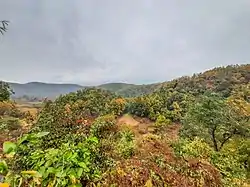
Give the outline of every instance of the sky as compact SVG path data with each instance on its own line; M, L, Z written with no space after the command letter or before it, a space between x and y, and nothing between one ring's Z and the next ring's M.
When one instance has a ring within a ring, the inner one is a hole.
M74 83L84 85L96 85L111 82L122 82L140 84L145 84L164 81L186 75L191 75L218 66L224 66L232 64L242 64L249 63L250 57L250 0L138 0L33 0L0 0L0 20L10 20L7 33L0 37L0 80L19 82L23 83L35 81L59 83Z

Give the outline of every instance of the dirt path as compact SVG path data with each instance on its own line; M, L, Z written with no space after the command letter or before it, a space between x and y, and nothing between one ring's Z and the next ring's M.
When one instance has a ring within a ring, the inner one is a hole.
M136 135L142 135L150 133L153 133L155 129L154 124L155 123L145 118L139 118L137 117L135 118L130 115L127 114L118 119L118 126L122 127L124 126L130 128L135 134ZM176 140L178 139L178 135L181 125L179 124L172 124L167 127L165 134L167 139L172 140Z
M133 131L137 138L140 136L144 135L142 134L147 134L153 127L153 122L149 121L149 120L141 118L136 119L134 118L130 115L127 114L118 119L118 126L122 127L126 127Z

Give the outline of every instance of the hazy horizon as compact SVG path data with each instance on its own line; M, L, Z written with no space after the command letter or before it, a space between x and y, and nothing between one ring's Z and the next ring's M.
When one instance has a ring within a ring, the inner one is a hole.
M33 80L26 82L20 82L16 81L4 80L3 81L11 83L21 84L36 83L54 84L69 84L83 86L97 86L106 84L117 83L132 84L137 85L150 84L154 84L164 82L170 81L174 79L179 78L183 76L192 76L193 74L202 73L209 70L219 67L225 67L231 65L238 65L236 64L227 64L229 65L222 66L218 66L211 68L209 68L199 72L195 72L187 75L184 74L173 78L172 79L168 79L161 81L160 80L158 81L145 83L141 83L125 82L127 81L121 82L104 82L100 84L95 84L85 85L77 83L71 82L55 82L51 81L49 82L43 81L39 81ZM248 63L244 63L242 64L237 64L239 65L250 64Z
M250 61L250 54L248 50L250 46L250 0L230 1L223 0L219 1L214 0L203 2L196 0L187 1L181 0L174 1L166 0L109 0L105 1L95 0L56 0L52 1L46 0L25 0L21 2L13 0L2 0L0 4L0 20L9 20L10 24L7 33L0 37L0 53L1 57L0 80L22 83L31 82L60 83L71 83L85 86L92 85L97 85L114 82L123 82L133 84L148 84L166 81L182 76L198 73L215 67L236 64L244 64Z

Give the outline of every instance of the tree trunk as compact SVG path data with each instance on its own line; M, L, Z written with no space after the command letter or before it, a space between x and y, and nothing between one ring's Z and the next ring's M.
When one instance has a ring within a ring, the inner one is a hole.
M214 148L214 150L218 152L219 151L218 146L215 135L215 133L217 126L215 126L212 130L211 134Z

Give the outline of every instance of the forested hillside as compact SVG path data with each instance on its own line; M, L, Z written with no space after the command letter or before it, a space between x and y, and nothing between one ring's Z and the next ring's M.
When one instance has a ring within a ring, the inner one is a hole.
M174 80L161 83L150 84L140 85L121 83L108 83L93 87L99 88L113 92L124 97L134 97L142 95L149 94L157 90L162 87L170 88L175 86L177 90L184 89L187 91L196 92L202 92L207 89L210 89L216 92L222 92L226 95L228 95L233 86L239 84L246 83L249 79L249 71L250 65L248 64L246 65L238 65L223 67L215 68L211 70L191 76L185 76ZM52 84L48 83L32 82L34 83L21 84L13 83L9 83L11 87L15 93L13 96L15 98L29 99L37 98L38 100L47 97L53 99L57 97L62 94L65 94L79 90L83 89L87 86L83 86L74 84Z
M135 186L148 186L195 187L199 186L210 187L236 187L241 186L246 187L250 185L250 70L250 64L238 66L230 66L218 68L188 77L183 77L167 82L157 84L138 86L130 85L125 88L120 85L112 85L113 92L107 91L111 88L106 85L105 89L87 88L60 96L53 101L45 100L37 115L22 113L10 99L11 93L7 83L0 91L0 115L1 119L0 125L3 149L0 164L0 180L9 186L69 186L73 187L88 186L117 186L122 187Z
M249 75L250 69L250 64L245 65L232 65L224 67L220 67L216 68L190 76L184 76L180 78L174 79L174 80L161 83L146 85L141 85L130 87L126 89L120 90L119 89L117 93L127 97L131 97L148 94L153 92L157 90L162 87L169 88L173 88L176 90L182 90L189 91L195 93L202 93L206 90L209 89L216 92L220 92L227 96L229 95L232 89L235 85L246 84L250 79Z

